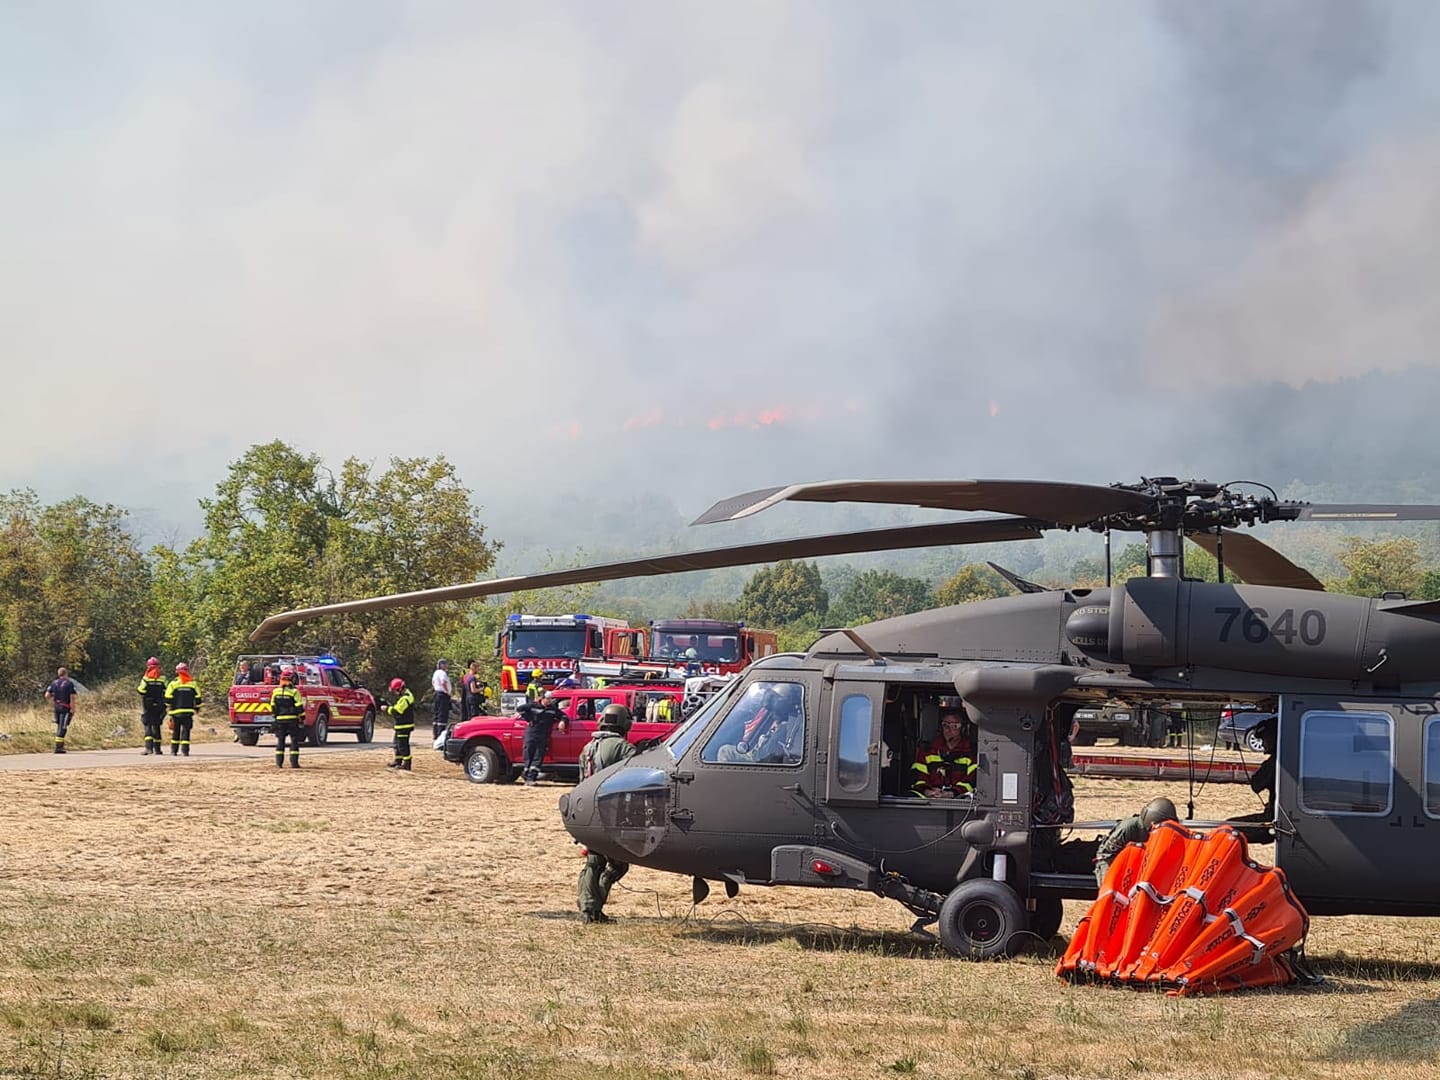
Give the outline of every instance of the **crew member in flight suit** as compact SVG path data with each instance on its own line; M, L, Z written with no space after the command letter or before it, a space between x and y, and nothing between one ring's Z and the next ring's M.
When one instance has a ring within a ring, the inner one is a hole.
M1178 813L1172 800L1164 797L1157 797L1146 804L1141 813L1119 821L1109 834L1101 842L1095 855L1095 875L1098 884L1102 885L1110 864L1118 853L1129 843L1142 843L1147 840L1153 827L1161 822L1178 820Z
M270 704L276 738L275 760L277 768L283 768L287 737L290 742L290 763L292 768L299 768L300 743L304 726L304 699L295 684L296 676L292 668L287 666L282 669L279 686L272 692Z
M579 775L582 780L610 766L633 756L637 751L635 746L627 740L632 724L632 716L627 706L612 703L602 711L595 734L582 750L579 759ZM630 865L587 850L584 865L577 883L577 898L583 921L587 923L603 923L613 921L602 911L611 889L628 871Z

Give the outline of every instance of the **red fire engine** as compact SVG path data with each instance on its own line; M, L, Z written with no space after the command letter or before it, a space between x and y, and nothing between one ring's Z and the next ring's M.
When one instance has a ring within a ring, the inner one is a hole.
M505 629L496 634L495 654L501 661L501 707L508 711L528 686L536 669L545 672L544 681L552 683L567 676L582 659L603 659L607 656L643 656L645 632L631 628L622 620L582 614L549 616L512 614L507 617ZM513 695L508 703L505 694Z
M776 632L749 628L742 622L694 618L651 621L651 646L650 659L691 668L698 664L698 672L705 674L733 674L741 671L754 661L777 652L777 637Z

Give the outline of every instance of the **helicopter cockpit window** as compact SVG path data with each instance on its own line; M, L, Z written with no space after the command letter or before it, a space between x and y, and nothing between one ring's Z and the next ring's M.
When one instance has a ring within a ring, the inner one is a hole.
M1299 776L1299 799L1302 810L1330 814L1387 815L1392 805L1394 772L1392 720L1387 714L1315 711L1302 716Z
M797 683L761 681L750 685L707 742L701 754L701 760L708 763L793 766L803 761L805 736L804 687Z
M727 705L742 684L736 681L712 694L668 736L663 744L677 760L682 757L696 739L708 726L712 718Z
M873 710L871 700L866 694L852 694L845 697L841 705L836 777L840 786L844 791L860 791L866 787L869 780L870 758L869 750Z

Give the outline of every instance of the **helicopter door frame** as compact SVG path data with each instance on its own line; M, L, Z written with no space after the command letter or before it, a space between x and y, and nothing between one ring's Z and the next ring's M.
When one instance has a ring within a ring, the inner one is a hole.
M824 757L825 802L834 805L879 805L881 778L880 758L884 701L882 684L866 681L837 680L827 686L829 701L822 704L833 721L829 726L828 752Z
M1416 872L1416 856L1439 823L1426 812L1424 747L1429 719L1435 715L1434 701L1399 701L1307 694L1281 697L1276 762L1276 861L1313 914L1414 913L1420 908L1436 908L1435 874Z

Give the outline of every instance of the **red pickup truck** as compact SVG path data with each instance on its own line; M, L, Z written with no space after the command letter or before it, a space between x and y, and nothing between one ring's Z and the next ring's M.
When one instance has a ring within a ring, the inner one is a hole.
M305 702L305 736L310 745L324 745L332 732L353 732L361 744L372 741L377 708L374 696L347 674L331 656L240 656L228 698L229 724L243 746L255 746L262 734L273 731L270 703L272 693L278 687L281 668L288 665L296 670L297 686Z
M578 777L579 753L595 732L596 719L607 705L617 703L629 706L635 719L628 739L635 743L666 736L680 720L683 686L616 686L599 689L556 689L556 704L566 718L566 730L554 727L543 771L573 779ZM512 782L520 773L526 722L514 714L507 716L480 716L451 726L445 735L444 754L446 760L462 765L469 780L479 783ZM670 719L647 719L662 699L669 701Z

